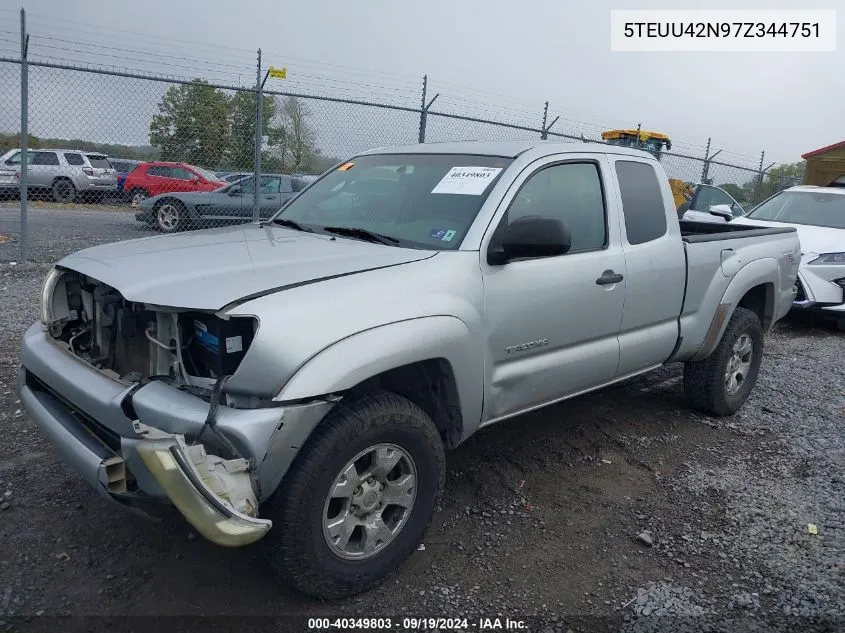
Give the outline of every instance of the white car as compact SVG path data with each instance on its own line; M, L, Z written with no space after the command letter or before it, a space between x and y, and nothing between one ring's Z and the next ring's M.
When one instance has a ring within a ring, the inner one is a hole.
M802 255L797 283L798 294L793 305L795 309L816 311L837 319L839 329L845 332L845 187L796 186L780 192L757 206L745 216L732 220L732 224L771 226L792 226L796 228L801 245Z
M748 210L739 202L721 187L705 183L700 183L696 187L693 195L689 202L679 207L679 214L683 220L710 222L721 222L728 221L746 214Z

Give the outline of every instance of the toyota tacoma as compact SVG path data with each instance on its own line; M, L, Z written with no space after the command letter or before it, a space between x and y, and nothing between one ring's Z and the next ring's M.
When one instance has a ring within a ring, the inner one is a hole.
M28 412L65 458L103 497L147 515L152 503L172 504L200 534L220 546L266 545L267 558L283 578L308 594L332 599L358 592L383 580L418 547L444 483L445 453L488 425L675 363L683 363L685 393L693 406L714 415L732 415L747 401L763 359L763 336L792 306L800 254L795 228L679 221L667 175L650 154L622 147L541 141L426 144L364 152L331 169L264 222L103 244L64 257L48 274L41 293L41 319L24 334L21 354L20 395Z

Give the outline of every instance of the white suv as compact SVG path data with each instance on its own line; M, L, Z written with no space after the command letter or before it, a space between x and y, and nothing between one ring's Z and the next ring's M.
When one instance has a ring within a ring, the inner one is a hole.
M107 156L100 153L61 149L36 149L27 151L27 171L28 187L35 190L50 191L57 202L73 202L78 196L87 201L100 201L108 192L117 192L117 175ZM19 183L22 153L19 149L13 149L0 158L0 173L5 175L0 186L19 188ZM14 183L4 181L14 179Z

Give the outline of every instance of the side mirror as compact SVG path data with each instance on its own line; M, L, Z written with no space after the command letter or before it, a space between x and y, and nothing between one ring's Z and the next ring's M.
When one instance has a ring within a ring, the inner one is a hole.
M241 192L241 187L232 187L227 191L227 195L232 196L240 195L242 191Z
M565 225L558 219L539 216L526 216L517 219L507 225L502 234L498 244L492 244L488 252L488 263L492 265L502 265L514 259L556 256L567 253L571 248L571 234Z
M732 206L725 204L719 204L717 205L713 205L709 207L709 213L715 216L723 218L726 221L731 221L733 218Z

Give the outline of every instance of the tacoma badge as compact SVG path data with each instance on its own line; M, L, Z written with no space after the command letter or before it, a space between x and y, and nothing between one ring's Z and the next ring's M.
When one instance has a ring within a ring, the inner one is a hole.
M520 351L524 351L532 348L545 346L549 344L548 339L540 339L538 340L532 341L524 343L517 345L506 347L505 350L508 354Z

